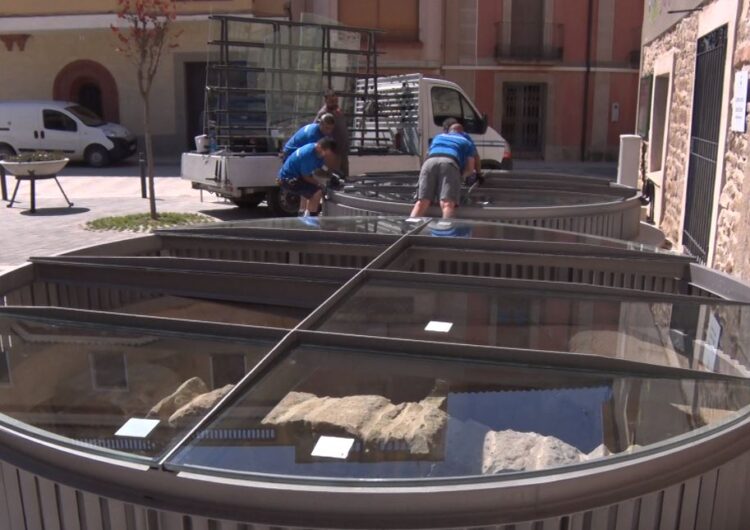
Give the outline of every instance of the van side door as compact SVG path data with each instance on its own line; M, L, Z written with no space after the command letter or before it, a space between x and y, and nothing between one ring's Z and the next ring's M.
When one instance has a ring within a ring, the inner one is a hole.
M81 151L81 135L79 131L79 123L67 114L59 110L49 109L42 109L43 128L40 132L39 149L47 151L61 151L69 156L78 155Z
M464 95L453 87L439 86L431 87L431 103L432 119L429 124L430 128L429 135L430 140L436 135L442 133L442 122L448 118L455 118L462 124L465 130L472 138L477 146L480 157L485 159L485 150L483 138L486 128L482 117Z
M8 114L10 120L6 121L8 130L5 134L8 134L8 141L17 153L32 152L39 148L39 132L41 129L41 115L36 108L33 109L26 106L19 106L21 107L11 108Z

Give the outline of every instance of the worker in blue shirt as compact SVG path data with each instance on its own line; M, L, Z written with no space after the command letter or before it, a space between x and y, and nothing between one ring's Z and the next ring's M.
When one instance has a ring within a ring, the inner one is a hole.
M318 121L307 125L301 128L288 140L283 149L283 158L285 160L298 149L308 144L313 144L325 137L329 137L333 133L335 125L335 119L333 115L329 113L322 115Z
M475 169L475 156L476 147L459 132L451 131L436 136L431 143L427 158L422 166L419 177L417 195L417 200L411 212L411 217L422 217L426 212L433 201L439 195L440 205L444 219L454 217L456 206L460 200L461 178L472 174Z
M334 140L326 137L297 149L293 154L286 159L279 172L277 182L281 188L292 194L300 196L300 205L299 209L300 215L318 215L323 192L322 188L313 175L316 171L335 160L336 144Z
M452 131L461 133L465 138L471 142L474 151L475 169L474 174L469 176L466 183L468 185L473 185L478 179L480 183L484 180L481 173L481 159L475 144L473 140L469 134L465 132L463 125L455 118L450 117L444 120L442 125L444 134Z

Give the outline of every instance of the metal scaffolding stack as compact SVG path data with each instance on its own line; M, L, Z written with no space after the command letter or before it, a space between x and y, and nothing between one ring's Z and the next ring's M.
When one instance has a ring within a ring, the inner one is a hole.
M377 30L330 25L232 16L212 16L213 33L219 37L209 41L211 61L207 64L205 131L217 147L223 147L233 152L275 152L280 141L292 135L299 127L312 121L322 104L322 96L326 90L334 90L339 96L341 106L354 139L372 136L379 139L380 123L376 112L364 127L354 117L363 114L364 108L377 109L379 102L377 81Z

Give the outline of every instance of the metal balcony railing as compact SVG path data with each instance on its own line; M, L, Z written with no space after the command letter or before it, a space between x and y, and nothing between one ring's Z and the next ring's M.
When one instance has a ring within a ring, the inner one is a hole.
M564 28L563 24L512 21L514 22L500 22L496 24L496 33L497 37L495 55L498 60L535 61L561 61L563 57Z

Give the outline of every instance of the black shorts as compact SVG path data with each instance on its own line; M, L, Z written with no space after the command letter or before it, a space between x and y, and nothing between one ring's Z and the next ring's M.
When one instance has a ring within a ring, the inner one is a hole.
M300 178L294 179L277 179L279 186L289 192L295 195L299 195L309 200L317 192L323 190L320 185L312 183Z

